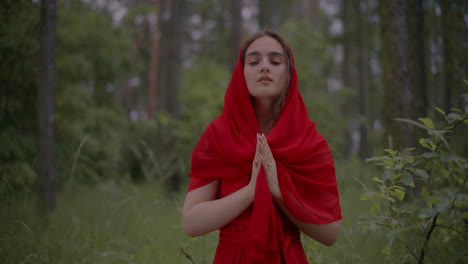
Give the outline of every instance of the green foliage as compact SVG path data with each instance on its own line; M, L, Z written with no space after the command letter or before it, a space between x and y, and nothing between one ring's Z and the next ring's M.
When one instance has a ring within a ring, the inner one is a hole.
M168 126L170 118L165 121L166 114L158 117L160 119L165 119L158 122L152 120L131 122L124 137L122 145L120 166L125 177L130 179L134 182L140 182L156 180L170 191L174 191L178 190L180 177L184 170L181 164L181 158L179 152L170 144L173 144L173 138L170 134L170 130Z
M0 16L1 20L0 27L0 195L1 199L7 194L26 188L37 178L34 169L36 147L35 134L36 111L29 110L36 108L36 83L40 67L37 66L39 59L38 53L39 49L38 37L39 27L39 4L24 0L9 0L0 2Z
M112 108L99 106L93 103L92 95L82 87L77 86L72 89L61 90L58 95L56 109L57 160L58 178L59 183L63 183L70 182L75 180L83 182L96 182L104 179L117 177L119 169L118 167L120 156L121 139L122 135L125 130L126 122L119 111L113 110ZM73 175L71 169L74 168ZM78 151L81 144L80 152Z
M72 0L65 2L60 2L57 18L57 52L56 57L57 77L57 90L67 89L73 86L82 86L90 92L95 103L107 106L112 105L116 88L123 77L143 66L139 64L127 65L127 58L130 48L131 36L126 27L112 27L112 15L103 10L93 8L79 0Z
M427 137L419 139L419 148L412 148L401 151L387 149L385 156L369 158L367 162L374 162L384 170L382 176L372 178L378 189L369 189L363 184L366 192L361 195L361 200L371 200L374 204L370 207L368 215L362 218L359 223L362 229L368 231L386 231L386 244L382 251L385 255L386 263L440 263L439 260L445 260L451 263L463 263L467 261L468 252L465 246L468 238L468 229L466 224L468 220L468 190L466 184L468 176L468 161L453 150L452 145L458 144L451 137L455 130L468 123L468 115L457 109L447 113L437 108L442 115L445 126L440 128L434 124L438 123L428 118L420 118L419 122L403 119L399 120L423 129L427 132Z
M50 218L46 225L43 219L35 213L34 206L36 202L32 192L21 192L16 195L0 201L0 263L21 263L27 260L32 263L191 263L185 253L196 263L211 263L218 243L218 233L214 232L197 238L188 238L182 229L180 221L183 193L168 196L158 179L150 179L144 184L135 184L120 180L102 181L94 185L81 185L76 181L64 192L59 192L56 212ZM351 161L337 161L340 194L342 201L343 217L343 228L338 242L332 247L328 248L305 237L301 238L311 263L363 263L374 264L376 259L381 255L377 248L382 244L381 233L365 234L353 228L360 213L368 210L370 202L356 199L361 191L356 182L352 181L352 177L366 177L375 173L372 167L362 165L358 159ZM135 133L144 133L134 130L130 130Z
M221 114L225 92L230 79L229 71L223 66L211 60L204 59L195 62L190 68L185 68L182 73L181 86L181 98L182 112L177 132L177 136L180 143L180 147L182 151L191 153L201 134L212 119Z
M118 166L120 159L121 138L125 135L126 116L114 106L115 90L124 70L130 71L138 65L125 65L130 39L125 27L112 27L112 15L104 10L92 7L80 0L58 1L57 16L56 71L55 96L55 121L57 181L59 187L74 181L94 182L104 179L117 177ZM37 179L34 165L37 158L37 92L40 69L40 1L1 1L0 12L2 19L0 34L0 82L2 86L0 93L0 170L0 193L26 188Z
M191 240L185 234L180 223L180 197L166 198L160 185L152 181L146 185L136 185L111 181L104 181L92 187L75 184L67 191L59 194L56 212L46 220L35 213L34 206L36 202L34 196L28 195L11 198L8 203L0 201L0 263L116 263L189 263L181 252L181 248L190 247L195 260L202 259L201 248L214 253L216 240L213 233L205 243L203 239ZM206 259L213 257L207 254Z
M298 77L298 83L301 94L308 109L309 118L315 122L320 133L327 137L330 147L336 158L340 158L340 150L343 143L342 132L346 124L340 109L337 105L341 105L344 98L344 93L330 93L328 90L328 80L331 76L331 69L335 68L331 49L332 45L331 40L323 32L315 30L305 21L299 21L289 20L281 27L281 31L290 44L294 53L295 61Z

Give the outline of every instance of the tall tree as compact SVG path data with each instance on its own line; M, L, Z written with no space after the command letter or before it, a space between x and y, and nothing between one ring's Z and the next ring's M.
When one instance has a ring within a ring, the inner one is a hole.
M235 0L231 0L231 27L232 59L232 63L231 61L232 68L234 68L236 63L237 62L241 46L242 36L242 18L241 14L242 6L241 1Z
M413 101L413 93L411 87L411 81L409 61L409 56L408 35L404 1L402 0L383 0L379 2L379 12L381 24L382 46L381 54L383 58L384 78L384 100L383 119L385 134L388 140L390 147L395 148L408 147L414 145L414 129L410 125L394 121L395 118L413 118L413 111L412 107Z
M55 207L56 194L55 152L54 125L54 95L55 73L55 52L56 30L56 0L43 0L41 4L41 12L42 34L41 46L42 56L42 69L38 95L38 127L39 131L38 148L38 169L39 195L43 210L48 211L52 211Z
M148 82L147 103L147 107L148 119L153 119L155 113L158 94L158 77L159 57L160 35L160 22L161 12L160 3L156 1L155 8L154 19L149 22L151 23L149 26L151 37L150 61L150 65L148 73Z
M368 81L369 77L368 70L369 67L367 49L365 46L365 34L366 30L363 23L362 19L363 15L361 3L364 3L361 1L356 1L356 3L357 35L358 58L359 64L359 74L358 81L359 97L360 131L360 145L359 152L362 159L369 157L370 153L368 139L370 123L370 118L369 85Z
M273 14L274 0L259 0L258 3L259 16L258 14L259 24L260 30L267 28L272 28L274 27Z
M134 31L132 44L130 52L129 59L130 64L134 64L137 60L139 56L140 50L142 47L145 30L144 31L145 26L143 25L147 22L145 18L140 24L134 23ZM123 105L128 115L133 107L134 107L133 102L134 97L132 92L132 88L131 79L135 76L128 76L123 85L123 86L119 91L117 97L118 101Z
M407 1L407 14L408 28L410 51L409 55L413 86L415 108L414 106L415 116L422 117L427 116L428 106L428 93L426 83L426 66L425 49L426 51L425 42L424 23L423 4L423 0L419 0L415 1Z
M178 119L179 115L178 93L180 73L180 69L182 60L183 47L184 21L184 14L185 0L175 0L171 2L171 28L169 44L169 61L167 101L168 102L167 109L173 119Z
M171 50L170 43L172 34L171 33L171 9L172 1L168 0L161 0L160 5L160 10L161 16L159 20L160 30L159 54L158 63L158 73L157 86L161 88L158 91L158 96L156 99L156 111L167 111L167 95L168 77L169 65L171 61L168 50Z
M344 27L342 39L343 51L342 77L343 81L344 89L349 89L352 85L352 78L351 39L351 29L349 21L350 21L350 10L349 6L351 1L343 0L341 4L342 6L342 19ZM352 125L350 121L344 128L344 139L343 150L345 157L349 157L351 153L352 139L351 135ZM347 94L345 96L344 103L342 108L342 112L344 116L350 116L353 111L353 99L351 95ZM350 120L348 117L344 120Z
M317 17L318 1L316 0L303 0L304 16L305 20L312 26L314 26L315 25L317 21Z
M453 1L439 1L441 9L442 29L443 51L443 61L444 89L445 93L444 98L444 103L443 107L448 110L452 107L463 107L461 96L461 88L463 85L463 78L466 78L468 71L466 65L466 61L468 57L463 49L463 45L466 45L468 38L468 30L466 27L464 19L465 19L467 6L466 1L458 0Z
M452 108L462 109L466 107L466 103L461 94L466 94L467 88L463 81L467 79L468 73L468 56L466 50L466 43L468 43L468 29L466 26L466 15L468 11L468 5L467 1L461 0L455 0L451 1L439 1L441 9L442 50L443 58L442 72L444 99L442 106L447 112ZM458 149L464 153L468 153L468 139L466 136L468 133L468 128L462 128L452 135L451 140L458 142L454 148Z

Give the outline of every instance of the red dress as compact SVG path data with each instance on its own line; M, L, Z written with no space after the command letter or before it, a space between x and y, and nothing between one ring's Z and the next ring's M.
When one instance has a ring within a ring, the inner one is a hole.
M333 160L326 139L316 131L315 123L309 120L307 111L297 86L297 77L293 57L291 57L292 70L290 86L276 124L267 136L267 140L276 162L279 186L287 209L299 221L320 225L334 222L342 219ZM249 182L256 145L256 135L260 130L244 78L240 55L225 96L225 101L222 114L213 120L202 135L192 154L189 191L200 187L216 179L220 179L219 198L224 197L245 186ZM220 230L220 238L214 261L221 264L236 263L292 263L297 264L308 263L300 241L299 231L275 205L271 196L263 169L261 169L257 181L253 205Z

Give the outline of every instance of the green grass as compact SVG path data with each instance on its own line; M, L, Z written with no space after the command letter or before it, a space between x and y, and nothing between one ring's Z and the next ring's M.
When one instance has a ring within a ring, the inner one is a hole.
M35 212L35 197L27 194L18 194L9 196L0 202L0 263L141 263L193 263L186 257L185 252L196 263L211 263L217 244L217 232L194 239L188 238L182 230L180 212L184 194L170 196L162 191L158 183L150 183L135 185L128 183L120 184L110 181L94 186L75 185L59 193L57 199L57 209L46 221ZM352 177L359 176L362 180L368 173L354 162L349 162L343 165L337 165L337 169L343 214L343 227L339 241L332 248L325 247L307 238L302 238L311 263L377 263L381 253L381 249L384 244L382 236L365 234L355 228L358 216L369 209L368 201L359 201L361 189Z
M181 227L180 210L180 197L165 197L158 184L133 185L129 184L119 185L113 182L106 182L94 187L76 186L69 190L59 193L57 209L46 222L36 215L34 208L35 202L32 197L10 197L0 203L1 214L0 219L0 263L191 263L181 252L182 248L201 264L204 257L208 264L214 249L213 241L216 234L210 235L206 238L190 239L185 235Z

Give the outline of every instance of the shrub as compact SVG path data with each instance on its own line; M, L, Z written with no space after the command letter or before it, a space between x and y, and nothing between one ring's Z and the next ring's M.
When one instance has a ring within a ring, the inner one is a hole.
M456 153L453 146L457 143L451 137L455 131L468 123L468 115L457 109L453 109L448 114L437 108L442 115L446 127L436 128L434 121L429 118L420 118L419 122L402 119L398 120L413 125L426 131L428 136L420 139L418 147L406 149L401 151L389 149L385 150L387 155L370 158L366 162L372 162L383 168L383 175L373 178L377 188L375 191L362 184L366 191L361 197L362 200L369 200L373 202L368 214L359 221L360 228L367 231L379 231L386 230L386 244L382 251L385 255L388 263L438 263L443 260L452 263L466 263L468 259L468 250L466 246L468 231L468 189L466 185L468 164L467 159Z

